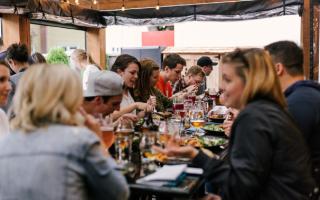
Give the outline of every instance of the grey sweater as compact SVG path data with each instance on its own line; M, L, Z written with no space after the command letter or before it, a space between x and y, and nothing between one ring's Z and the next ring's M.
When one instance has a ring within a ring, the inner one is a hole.
M36 200L73 200L96 199L114 199L118 200L127 199L129 195L129 190L126 181L122 175L114 169L115 165L113 158L106 158L101 151L98 138L92 132L85 128L61 125L52 125L46 128L42 128L30 133L23 133L19 131L15 131L0 138L0 200L9 200L29 199Z

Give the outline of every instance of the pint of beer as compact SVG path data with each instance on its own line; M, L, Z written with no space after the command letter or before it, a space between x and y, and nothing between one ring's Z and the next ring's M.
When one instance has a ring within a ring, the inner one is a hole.
M113 127L111 126L101 126L100 129L102 133L101 137L102 141L107 148L110 148L114 142L114 137L115 139Z

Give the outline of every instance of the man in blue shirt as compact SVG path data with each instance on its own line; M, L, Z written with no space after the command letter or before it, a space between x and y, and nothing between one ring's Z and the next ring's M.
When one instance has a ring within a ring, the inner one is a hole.
M310 80L305 80L303 72L303 50L293 42L289 41L280 41L267 45L265 48L271 56L275 66L280 82L283 91L287 99L289 112L293 117L297 125L303 133L310 151L313 165L313 174L319 187L320 183L320 111L320 86L317 82Z

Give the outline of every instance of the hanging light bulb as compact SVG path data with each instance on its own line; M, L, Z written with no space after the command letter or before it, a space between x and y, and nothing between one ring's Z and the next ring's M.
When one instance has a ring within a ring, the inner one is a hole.
M156 10L159 10L160 8L160 6L158 4L156 7Z
M96 5L97 4L97 0L93 0L93 4Z
M122 6L121 11L125 11L124 0L122 0Z
M79 0L75 0L75 4L78 5L79 5Z

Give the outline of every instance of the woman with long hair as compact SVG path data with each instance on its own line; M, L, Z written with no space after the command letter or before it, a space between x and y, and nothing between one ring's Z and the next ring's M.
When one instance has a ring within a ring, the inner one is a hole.
M311 176L310 158L301 133L286 110L286 102L281 90L279 81L270 57L263 49L238 49L222 57L221 61L222 71L222 88L224 92L224 102L227 107L238 108L240 112L232 126L229 147L229 156L226 161L210 158L201 151L189 146L181 147L173 138L165 149L156 148L160 151L170 156L180 156L192 158L194 165L204 169L204 175L209 183L215 188L219 189L222 199L231 200L249 200L253 199L268 200L279 200L308 199L314 187L314 182Z
M140 61L141 67L141 69L139 73L139 78L137 82L137 86L135 88L134 93L134 97L136 101L144 102L148 102L151 96L155 96L156 98L156 110L162 112L166 110L167 108L171 108L172 106L172 100L171 100L162 94L155 86L158 81L160 73L160 68L158 64L154 61L151 59L144 59Z
M14 116L11 122L12 133L0 137L0 198L5 199L50 199L54 200L71 199L127 199L129 192L128 186L123 176L114 169L116 162L101 148L98 137L86 127L84 123L98 134L97 124L91 118L80 113L80 108L82 104L82 90L80 78L76 72L63 65L51 65L43 64L39 66L35 65L29 68L21 80L14 98L13 107Z
M151 100L147 103L139 102L135 102L133 96L133 91L136 86L137 81L139 77L139 72L141 68L140 62L134 57L130 55L126 54L125 54L118 56L111 68L111 71L113 71L117 73L123 78L124 82L124 91L122 101L120 107L120 111L116 111L113 116L116 118L128 113L136 114L141 117L144 116L144 112L147 111L152 111L152 105L156 104L154 103L156 102L151 102ZM136 110L140 111L138 112L140 113L136 113Z

